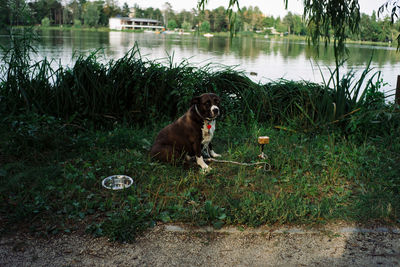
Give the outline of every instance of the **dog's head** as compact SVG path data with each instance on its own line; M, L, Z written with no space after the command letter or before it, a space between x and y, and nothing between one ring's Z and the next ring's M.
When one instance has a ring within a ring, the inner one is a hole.
M204 119L211 120L215 119L219 114L220 116L220 97L213 93L206 93L192 99L191 105L194 106L195 110L198 115Z

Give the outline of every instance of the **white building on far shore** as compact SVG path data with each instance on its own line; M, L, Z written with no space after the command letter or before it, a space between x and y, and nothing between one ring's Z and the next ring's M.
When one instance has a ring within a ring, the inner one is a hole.
M145 30L160 31L165 28L161 22L157 20L152 19L140 18L120 17L117 17L115 18L110 18L109 21L109 27L110 29L119 30L124 30L128 29L137 30Z

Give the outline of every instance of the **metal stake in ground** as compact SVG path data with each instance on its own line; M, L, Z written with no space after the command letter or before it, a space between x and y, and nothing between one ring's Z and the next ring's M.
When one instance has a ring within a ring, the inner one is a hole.
M261 148L261 153L258 157L262 159L266 159L267 158L263 151L264 147L265 144L269 144L269 137L267 136L262 136L258 137L258 143L260 144Z

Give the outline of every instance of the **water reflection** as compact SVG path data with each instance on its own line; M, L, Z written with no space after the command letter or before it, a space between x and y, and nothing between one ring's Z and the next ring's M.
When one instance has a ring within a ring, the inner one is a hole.
M315 48L310 47L303 41L273 40L261 38L238 37L231 40L226 37L219 37L207 38L195 35L170 35L146 33L111 32L77 31L44 30L39 33L41 37L37 46L38 54L34 58L38 60L45 57L55 59L63 65L69 65L73 63L72 57L76 52L86 54L102 47L103 60L116 59L121 57L129 51L137 41L142 54L149 59L159 60L173 54L176 63L188 58L190 63L203 65L210 62L228 65L238 65L238 69L248 72L252 71L258 73L257 77L251 76L254 80L264 82L270 79L284 78L298 80L302 79L318 82L322 81L318 66L321 66L322 71L325 76L330 75L327 67L334 68L333 46L321 46L318 54ZM359 70L364 68L372 55L372 66L382 71L384 80L389 83L386 89L394 88L400 68L400 55L394 48L349 44L348 48L349 54L345 70L352 68ZM0 44L5 45L9 44L9 37L0 35Z

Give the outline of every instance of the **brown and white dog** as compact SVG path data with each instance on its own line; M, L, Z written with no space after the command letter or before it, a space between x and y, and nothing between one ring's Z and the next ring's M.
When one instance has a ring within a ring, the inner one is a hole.
M150 154L152 158L166 162L171 162L182 159L185 156L187 160L195 156L196 163L205 171L212 169L203 161L202 150L207 156L216 157L221 157L212 148L211 141L213 137L216 126L215 119L220 113L220 99L216 94L210 93L206 93L192 99L190 108L185 114L171 124L168 125L160 131L151 149Z

